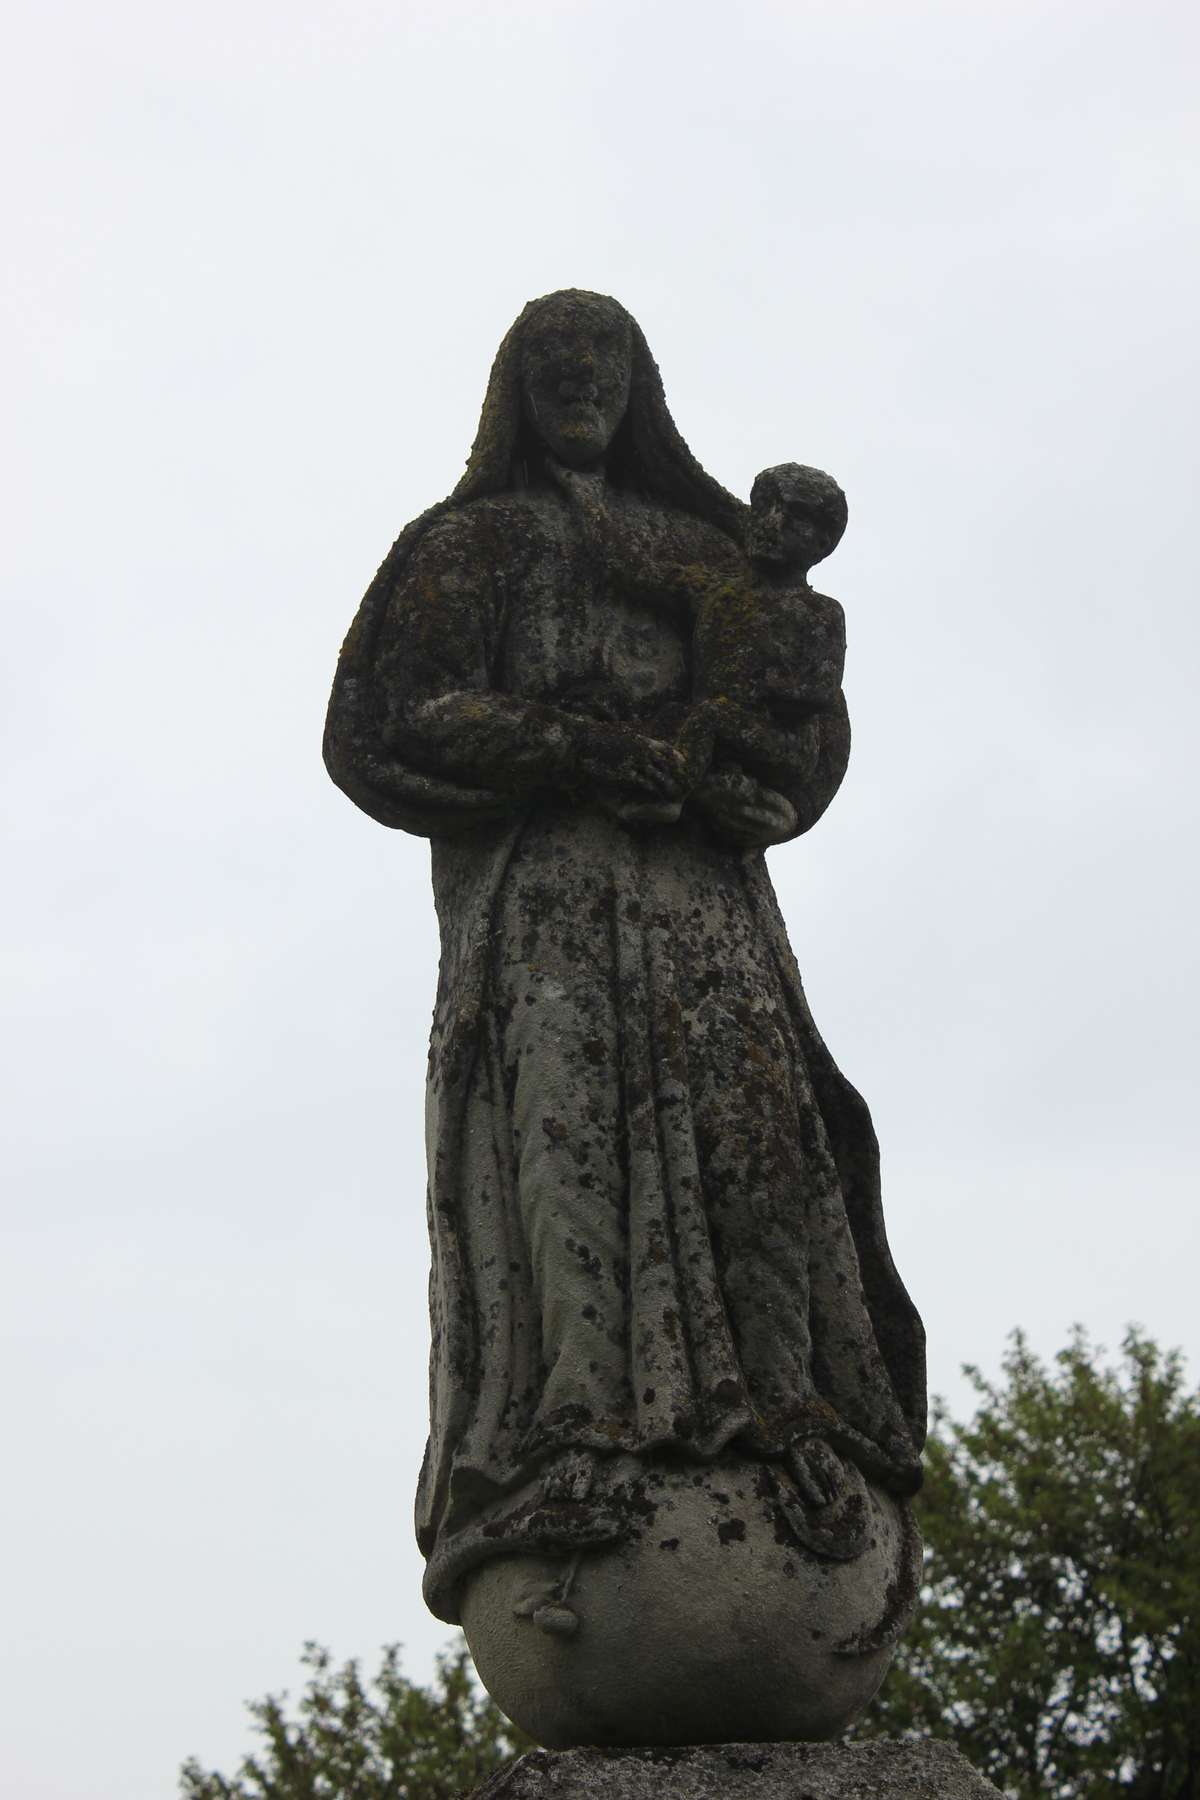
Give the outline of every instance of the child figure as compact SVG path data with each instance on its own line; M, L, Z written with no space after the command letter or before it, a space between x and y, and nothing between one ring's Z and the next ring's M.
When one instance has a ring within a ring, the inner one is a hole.
M718 579L709 571L664 560L630 567L599 514L593 521L617 585L655 605L668 601L685 608L692 627L692 697L685 703L672 705L641 726L649 735L672 743L682 758L686 794L705 786L697 803L715 817L720 801L710 776L736 810L739 789L743 806L758 793L782 824L790 814L792 831L823 749L818 717L838 710L845 652L844 614L838 601L814 591L807 582L808 569L831 553L844 533L847 517L845 494L830 476L814 468L788 462L759 472L752 486L746 561ZM648 799L612 801L612 809L627 822L668 823L680 817L683 801ZM585 510L588 498L579 478L562 471L562 483Z
M783 464L761 471L752 487L747 545L750 562L748 577L704 589L693 618L693 705L675 739L695 780L721 763L724 750L760 781L783 792L812 775L819 750L819 734L813 720L837 706L846 655L844 613L836 599L815 592L806 581L809 569L832 552L846 529L847 510L844 492L827 473L803 465Z

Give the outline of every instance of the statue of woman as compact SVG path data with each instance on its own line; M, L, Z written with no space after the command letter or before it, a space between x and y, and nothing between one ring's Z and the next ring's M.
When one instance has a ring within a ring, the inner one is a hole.
M798 1568L810 1574L805 1624L832 1581L875 1570L840 1654L878 1658L904 1622L915 1542L903 1498L917 1487L925 1417L923 1331L890 1259L880 1208L877 1147L865 1104L836 1068L811 1019L762 853L816 821L840 784L849 745L843 703L814 722L820 743L807 783L786 798L728 760L697 777L656 723L689 700L691 625L675 584L655 585L656 568L692 568L717 587L743 570L746 509L699 467L670 419L658 370L635 320L612 299L567 289L527 305L498 350L467 471L452 494L403 531L369 589L344 645L329 710L324 753L333 780L375 820L429 837L442 951L426 1090L432 1336L430 1436L416 1506L427 1602L440 1619L464 1622L489 1687L488 1657L546 1687L544 1659L604 1642L607 1662L627 1661L603 1571L613 1569L639 1633L644 1559L688 1548L687 1493L703 1494L722 1549L771 1537L773 1592ZM584 1699L569 1723L524 1706L542 1741L684 1741L705 1734L691 1714L623 1722ZM822 1735L829 1721L793 1713L729 1736Z

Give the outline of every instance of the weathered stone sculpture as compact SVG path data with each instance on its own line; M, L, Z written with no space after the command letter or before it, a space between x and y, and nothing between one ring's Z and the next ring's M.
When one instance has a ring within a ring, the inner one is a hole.
M749 510L704 473L678 435L642 331L614 300L569 290L528 305L499 347L468 468L453 494L403 531L368 591L344 646L330 705L324 753L333 779L375 820L430 837L442 956L429 1062L428 1135L432 1326L431 1433L416 1506L427 1602L438 1618L463 1623L482 1678L506 1711L549 1746L828 1738L842 1732L875 1690L915 1599L921 1547L909 1513L925 1426L923 1331L887 1251L871 1118L816 1032L762 854L813 826L836 793L848 759L842 610L805 579L845 528L845 498L828 476L792 464L763 473Z

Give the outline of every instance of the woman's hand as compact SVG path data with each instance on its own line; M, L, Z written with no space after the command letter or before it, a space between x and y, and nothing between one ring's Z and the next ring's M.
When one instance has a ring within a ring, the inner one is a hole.
M734 770L710 772L700 784L692 798L697 809L722 836L745 848L761 847L784 840L796 832L798 819L795 809L783 795Z
M647 735L634 725L581 720L576 741L575 767L586 782L595 788L605 804L625 817L625 808L667 809L629 815L649 817L678 817L687 785L687 765L683 756L671 743Z

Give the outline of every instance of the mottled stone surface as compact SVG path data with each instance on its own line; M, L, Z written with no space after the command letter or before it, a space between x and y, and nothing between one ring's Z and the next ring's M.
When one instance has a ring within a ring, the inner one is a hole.
M944 1743L906 1744L882 1741L858 1745L738 1744L668 1750L635 1750L618 1753L586 1748L561 1754L533 1752L494 1776L476 1792L477 1800L995 1800L1001 1791L974 1772L959 1752Z
M726 1743L734 1730L757 1741L829 1738L840 1734L874 1694L916 1600L922 1548L907 1507L876 1488L869 1493L866 1546L852 1558L821 1557L798 1547L779 1513L779 1488L770 1471L728 1456L702 1469L644 1470L636 1478L643 1528L623 1544L579 1558L576 1568L542 1555L489 1559L464 1584L463 1622L481 1678L504 1711L515 1711L536 1740L544 1745ZM539 1629L542 1607L559 1629Z
M522 1724L538 1715L549 1642L582 1693L601 1625L663 1658L688 1609L707 1609L706 1642L724 1641L730 1670L746 1653L717 1624L776 1595L777 1680L814 1694L842 1621L890 1623L836 1706L799 1713L830 1731L862 1702L900 1617L906 1502L919 1483L925 1412L923 1334L886 1245L871 1117L817 1033L762 855L813 826L838 791L849 751L842 608L806 582L845 526L845 497L829 476L794 463L763 472L748 509L705 474L676 431L645 338L616 301L570 290L530 304L499 347L467 472L452 495L404 530L368 591L343 649L326 723L325 758L335 780L373 819L429 837L442 952L427 1087L432 1328L430 1437L416 1505L428 1605L445 1621L463 1620L483 1670L528 1666L531 1702L504 1701ZM703 1562L704 1521L693 1520L672 1609L663 1601L660 1511L693 1499L718 1466L755 1498L740 1558ZM522 1558L547 1565L541 1592L498 1602ZM553 1725L559 1742L590 1729L581 1713ZM678 1741L689 1713L683 1697L661 1728ZM802 1571L783 1586L766 1578L774 1557ZM728 1735L780 1734L748 1715Z

